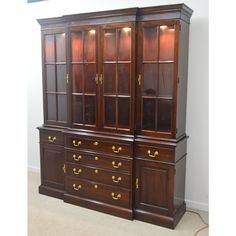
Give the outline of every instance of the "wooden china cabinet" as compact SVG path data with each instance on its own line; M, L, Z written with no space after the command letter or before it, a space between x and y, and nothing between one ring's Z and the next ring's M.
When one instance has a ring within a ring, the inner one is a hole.
M42 38L43 97L44 105L44 125L38 128L40 132L41 178L40 193L62 199L66 202L129 219L136 219L167 227L174 228L185 211L184 193L185 186L186 146L187 137L185 133L189 26L192 10L184 4L140 8L133 8L92 13L85 13L38 20L41 26Z

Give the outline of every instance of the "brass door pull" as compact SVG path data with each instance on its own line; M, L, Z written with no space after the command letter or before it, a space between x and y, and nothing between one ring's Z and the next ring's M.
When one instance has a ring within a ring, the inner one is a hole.
M112 146L112 149L114 153L120 153L118 152L122 151L122 147L119 147L116 151L116 147L114 146Z
M82 185L75 186L77 185L75 184L73 184L73 189L77 191L82 188Z
M139 189L139 180L140 179L136 178L136 189Z
M122 166L122 163L120 161L117 166L114 160L112 163L114 169L115 167L117 169Z
M77 175L81 173L82 171L82 169L78 169L78 170L75 168L73 168L73 173Z
M138 79L138 84L140 87L141 83L141 74L139 74Z
M100 144L97 142L93 142L94 147L95 146L98 146Z
M98 84L99 80L99 78L98 74L96 74L95 79L96 84Z
M99 78L99 81L102 86L103 83L103 75L101 74Z
M81 141L73 140L73 146L77 147L81 145L83 143Z
M116 197L114 192L113 191L112 194L111 194L113 199L116 200L120 199L121 198L121 194L116 194Z
M112 176L112 181L116 183L120 182L122 179L121 177L116 178L115 176Z
M154 154L151 154L151 150L148 150L147 153L149 156L150 157L154 158L158 156L159 152L158 154L158 151L155 151Z
M55 135L54 137L48 136L48 141L53 143L56 139Z
M66 173L66 165L64 164L62 168L63 172Z
M78 161L82 159L82 156L81 155L77 156L76 155L75 153L73 156L73 159L76 161Z

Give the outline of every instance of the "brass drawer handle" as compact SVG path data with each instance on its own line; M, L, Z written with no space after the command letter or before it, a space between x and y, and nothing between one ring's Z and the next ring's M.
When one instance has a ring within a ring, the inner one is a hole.
M96 175L98 173L98 169L96 169L94 171Z
M73 173L77 175L81 173L82 171L82 169L78 169L78 170L75 168L73 168Z
M98 146L100 144L97 142L98 141L94 142L93 143L94 146Z
M76 161L78 161L82 159L82 156L81 155L77 156L76 155L75 153L73 156L73 159Z
M113 199L116 200L120 199L121 198L121 194L116 194L116 197L114 192L113 191L112 194L111 194Z
M52 143L56 140L56 139L55 135L54 137L48 136L48 141Z
M120 153L118 152L122 151L122 147L119 147L116 151L116 147L114 146L112 146L112 149L114 153Z
M96 156L94 159L95 159L96 161L100 159Z
M122 179L121 177L116 178L115 176L112 176L112 181L116 183L120 182Z
M158 154L158 151L155 151L154 154L151 154L151 150L148 150L147 153L149 156L150 157L154 158L158 156L159 152Z
M94 188L97 189L98 187L97 183L96 185L95 183Z
M73 189L77 191L82 188L82 185L75 186L77 185L75 184L73 184Z
M114 160L112 163L114 169L115 167L116 169L122 166L122 163L120 161L117 166Z
M83 143L81 141L73 140L73 146L77 147L81 145Z

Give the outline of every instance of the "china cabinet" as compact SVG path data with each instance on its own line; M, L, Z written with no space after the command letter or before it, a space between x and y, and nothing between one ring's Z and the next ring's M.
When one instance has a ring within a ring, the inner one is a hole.
M138 8L134 8L63 16L38 20L41 26L42 44L44 125L38 127L40 134L41 182L39 193L59 198L66 202L129 219L136 219L170 228L174 228L185 211L184 193L185 186L186 148L187 137L185 133L189 27L192 10L184 4Z

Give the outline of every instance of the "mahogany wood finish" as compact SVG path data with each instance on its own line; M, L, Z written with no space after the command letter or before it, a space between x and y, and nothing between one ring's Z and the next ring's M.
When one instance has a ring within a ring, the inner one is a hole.
M44 125L38 128L40 133L41 179L39 193L62 199L66 202L132 220L133 218L173 229L184 214L186 208L184 200L187 137L185 133L186 115L188 52L189 24L192 10L184 4L171 5L140 8L132 8L99 12L78 14L38 20L41 26L42 37L43 98L44 104Z

